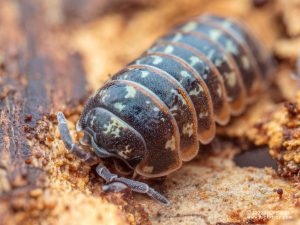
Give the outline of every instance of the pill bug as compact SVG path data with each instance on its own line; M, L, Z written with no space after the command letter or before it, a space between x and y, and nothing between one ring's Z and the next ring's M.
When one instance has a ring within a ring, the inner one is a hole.
M96 163L98 158L114 158L122 162L137 174L147 178L151 178L165 176L179 169L184 161L189 161L197 155L200 144L207 144L214 138L216 130L216 124L223 125L227 124L232 116L240 115L246 108L268 84L271 65L269 56L260 44L244 25L230 19L211 15L205 15L196 18L190 22L179 25L172 31L161 38L141 56L112 77L87 102L77 124L77 130L85 133L82 143L92 147L96 155L81 150L80 146L73 143L66 125L66 121L62 113L58 113L59 126L61 137L67 148L83 160L92 164ZM145 193L167 205L168 200L144 183L120 177L109 172L101 163L97 168L97 173L110 184L104 186L105 190L116 189L123 189L124 184L134 191Z

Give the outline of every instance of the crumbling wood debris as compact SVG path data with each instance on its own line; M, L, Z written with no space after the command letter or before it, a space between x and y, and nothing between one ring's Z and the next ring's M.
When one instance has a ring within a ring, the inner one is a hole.
M43 8L35 1L21 1L19 5L11 4L7 1L0 1L0 54L1 58L0 81L0 179L0 224L9 224L7 219L20 210L27 210L31 207L29 199L43 189L45 181L45 173L42 168L32 164L33 158L41 153L41 148L45 143L45 138L51 138L49 131L49 125L54 112L65 105L75 106L85 99L87 93L85 75L81 63L80 55L68 51L63 38L57 36L55 31L48 26L40 15L43 14ZM39 139L39 142L31 142L32 139Z

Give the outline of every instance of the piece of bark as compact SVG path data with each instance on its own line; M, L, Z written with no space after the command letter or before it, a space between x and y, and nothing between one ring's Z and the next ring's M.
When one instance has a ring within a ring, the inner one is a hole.
M270 154L276 161L278 165L278 172L280 176L292 178L299 181L300 177L300 162L299 139L300 134L299 131L300 106L299 108L300 100L300 94L298 91L298 96L292 101L287 102L284 104L277 106L277 108L271 112L269 116L262 117L260 121L260 125L252 127L252 132L249 132L248 135L249 139L259 144L263 144L268 145Z
M45 173L41 167L34 165L33 161L35 156L40 150L41 146L45 145L46 138L51 137L49 130L49 121L53 113L62 108L66 104L75 106L85 99L87 93L85 76L79 55L68 51L63 40L56 36L55 32L45 25L42 17L38 16L44 12L35 1L23 1L19 3L7 1L0 1L0 51L1 55L0 100L0 169L1 184L0 191L1 197L0 224L9 224L14 221L15 213L21 210L27 211L31 207L28 202L32 191L43 189L45 184ZM30 141L34 139L39 141Z

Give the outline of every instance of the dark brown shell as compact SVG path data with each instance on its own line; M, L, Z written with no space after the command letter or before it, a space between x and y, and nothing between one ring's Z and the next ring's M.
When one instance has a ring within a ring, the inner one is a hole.
M89 99L78 123L78 127L89 132L98 146L107 150L130 162L135 162L134 168L137 173L146 177L157 177L167 175L181 167L183 161L189 161L197 155L200 143L209 143L215 136L216 123L224 125L229 122L231 115L237 115L243 112L246 107L266 85L270 67L269 56L252 34L242 25L234 21L217 16L205 15L179 26L170 33L160 39L147 51L140 57L114 76L93 96Z

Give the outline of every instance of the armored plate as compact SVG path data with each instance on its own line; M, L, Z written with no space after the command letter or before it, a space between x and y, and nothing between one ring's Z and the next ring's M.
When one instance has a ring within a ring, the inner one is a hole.
M127 123L115 115L111 112L103 108L97 107L89 111L86 122L86 127L85 131L92 137L97 146L94 146L94 151L100 155L101 149L109 150L109 153L115 155L129 163L129 165L134 166L142 159L144 154L146 150L146 144L142 135Z
M259 74L258 68L249 49L244 45L236 38L231 33L227 31L222 27L206 21L196 21L190 22L178 28L180 30L187 32L191 31L200 32L219 44L232 56L236 63L242 77L243 82L247 92L247 97L251 96L257 91L258 87L256 87L260 84L259 80L258 82Z
M207 96L210 97L213 104L214 120L223 125L227 123L230 119L230 115L229 106L222 78L219 72L215 66L201 53L197 50L187 45L181 43L167 42L160 41L147 51L149 53L153 53L157 52L163 53L167 53L180 58L181 59L196 71L197 79L203 81L207 87L209 91ZM203 113L205 113L202 108L203 108L203 101L199 102L198 103L195 99L194 104L198 111L199 119L201 119ZM188 92L192 95L196 95L195 89L193 89ZM185 86L186 89L190 87ZM206 92L202 94L206 94ZM189 77L186 78L190 79Z
M266 83L268 80L267 76L271 75L270 74L270 68L272 68L271 63L272 65L272 63L268 54L268 52L257 39L250 31L245 24L238 22L233 19L225 18L220 16L208 15L204 15L198 18L202 21L210 21L214 23L218 24L226 29L233 34L237 38L245 45L249 46L249 48L256 60L255 60L258 64L260 70L260 74L264 79Z
M167 106L152 92L147 88L135 82L124 80L114 80L105 84L101 89L94 97L96 106L106 109L114 114L127 123L143 136L147 148L143 158L136 168L136 172L147 177L157 177L166 175L177 169L181 166L182 162L180 154L180 136L178 127L176 121Z
M179 129L180 135L180 147L182 160L185 161L191 160L198 152L199 146L197 130L197 121L196 112L192 102L188 95L180 84L173 77L161 70L148 66L138 65L134 66L134 65L128 67L124 70L112 77L113 80L128 80L136 82L146 87L150 90L165 103L174 117L177 123Z
M186 44L198 50L210 60L217 68L223 79L227 96L228 101L230 104L232 114L236 115L240 113L244 110L246 101L245 102L246 96L245 88L241 79L241 75L233 58L226 51L223 47L216 43L211 40L206 36L198 32L175 32L162 38L162 40L173 42L178 42Z
M200 94L204 95L205 94L203 86L206 84L200 79L197 80L196 77L198 76L196 72L189 65L179 58L175 56L169 54L161 53L149 53L140 58L132 64L141 65L149 65L157 68L162 70L166 72L176 79L185 88L187 87L183 84L189 83L189 89L186 89L186 93L193 94L193 91L197 90ZM210 141L213 137L215 133L215 125L213 115L212 106L211 102L203 102L208 104L206 105L202 105L201 108L194 104L197 113L198 125L198 133L199 139L202 143L206 143ZM198 80L202 81L200 84ZM198 113L199 108L201 111Z

